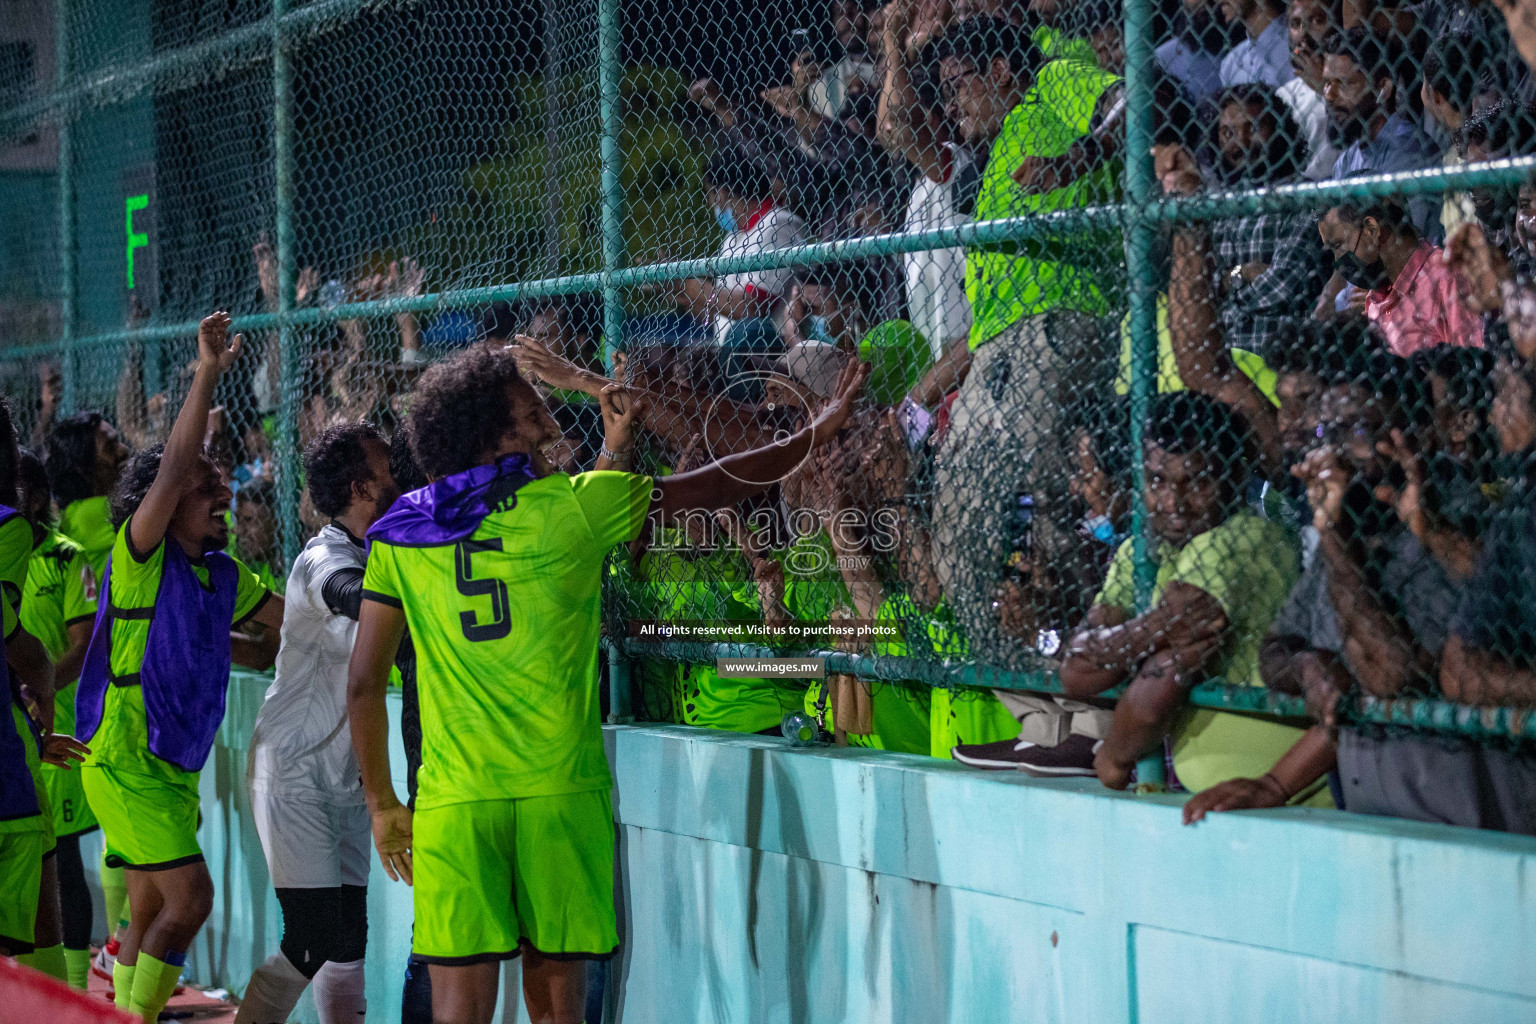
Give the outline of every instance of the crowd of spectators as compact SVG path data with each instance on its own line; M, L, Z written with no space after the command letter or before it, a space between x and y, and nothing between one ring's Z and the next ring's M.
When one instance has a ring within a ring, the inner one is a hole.
M844 742L946 756L977 766L1132 783L1138 762L1162 752L1175 785L1196 793L1187 813L1298 802L1536 833L1536 764L1528 752L1374 730L1337 713L1341 698L1405 696L1519 705L1536 703L1530 514L1531 330L1532 188L1478 188L1264 206L1158 232L1156 393L1141 423L1131 422L1126 270L1119 224L1083 217L1023 242L933 248L890 258L751 271L654 287L655 295L710 328L711 345L632 347L599 370L520 340L523 369L552 387L596 397L620 387L638 407L623 455L672 467L767 441L827 393L848 358L875 364L863 407L841 439L782 482L770 499L722 520L678 523L623 560L619 604L632 619L783 622L852 619L901 627L855 646L867 653L1053 674L1059 695L833 679L804 688L779 680L726 680L704 665L653 666L646 693L653 716L738 731L775 731L786 712L809 711ZM799 33L783 83L736 95L703 78L689 92L716 138L704 179L726 259L894 230L929 231L1007 217L1089 209L1124 196L1124 31L1120 5L1084 0L975 3L906 0L870 7L833 3L825 47ZM1373 0L1183 0L1154 17L1154 173L1167 199L1446 168L1523 155L1536 149L1533 78L1498 10L1454 0L1394 7ZM1210 679L1305 697L1312 723L1191 707L1190 686ZM1131 509L1139 485L1148 511L1138 539Z
M610 344L592 302L565 298L492 305L479 324L483 344L514 346L522 372L542 385L563 434L555 464L669 473L779 439L828 396L851 359L874 367L849 427L761 497L731 512L669 521L614 562L610 629L629 621L872 623L897 629L837 645L933 665L965 661L1059 685L1059 692L944 688L834 676L814 684L721 678L709 664L649 664L643 694L649 716L742 732L777 731L788 713L811 713L843 742L1127 787L1146 757L1163 755L1193 823L1212 810L1303 803L1536 834L1536 761L1528 751L1373 729L1340 712L1345 700L1413 696L1484 705L1536 705L1536 285L1536 185L1348 198L1316 208L1301 198L1158 231L1153 247L1158 349L1153 397L1133 412L1127 272L1120 219L1093 211L1123 198L1127 109L1123 12L1108 0L832 0L824 38L797 32L783 82L737 96L705 77L688 94L714 141L702 179L725 259L896 231L938 231L1006 217L1079 213L1025 239L648 284L651 299L696 326L682 342ZM1427 0L1394 8L1378 0L1182 0L1156 12L1152 159L1158 193L1170 199L1476 164L1536 151L1535 26L1468 0ZM284 541L275 484L275 414L284 372L299 372L298 445L335 421L369 419L393 433L426 352L414 314L328 326L303 367L282 368L274 341L225 399L241 416L210 418L209 438L236 491L235 534L246 560L281 584ZM139 350L124 363L115 421L134 448L163 439L181 381L168 372L151 388ZM300 303L419 295L424 273L404 258L336 282L300 274ZM1191 706L1190 687L1211 679L1304 697L1310 720L1282 720ZM263 296L273 302L276 264L264 241L254 251ZM40 438L48 433L58 383L45 374Z

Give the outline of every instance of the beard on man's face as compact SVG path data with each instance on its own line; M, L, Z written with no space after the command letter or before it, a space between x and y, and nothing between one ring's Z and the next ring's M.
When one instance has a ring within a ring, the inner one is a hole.
M1242 151L1235 155L1224 150L1221 154L1218 173L1224 185L1237 186L1263 181L1265 177L1263 152L1261 147L1255 146Z
M1291 153L1283 136L1275 133L1266 142L1261 138L1255 140L1245 149L1234 152L1222 150L1218 172L1224 184L1231 186L1270 183L1284 176L1288 167L1292 167Z
M1370 92L1361 98L1350 111L1338 111L1334 108L1330 108L1327 126L1329 141L1338 148L1346 148L1364 138L1370 122L1377 113L1379 106L1374 92Z

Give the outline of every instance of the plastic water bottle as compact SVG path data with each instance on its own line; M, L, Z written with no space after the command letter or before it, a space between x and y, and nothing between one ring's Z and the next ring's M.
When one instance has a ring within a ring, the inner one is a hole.
M820 740L820 726L813 716L802 711L796 711L785 715L781 723L782 734L794 746L815 746Z

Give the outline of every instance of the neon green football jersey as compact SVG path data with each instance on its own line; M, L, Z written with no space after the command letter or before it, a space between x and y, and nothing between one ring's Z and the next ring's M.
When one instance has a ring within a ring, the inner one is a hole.
M96 613L97 579L79 544L51 529L31 555L23 591L20 614L22 627L41 642L52 661L57 662L69 648L69 629L79 623L92 621ZM56 680L54 732L74 734L76 679Z
M100 579L105 563L115 541L117 532L111 523L109 498L105 495L77 500L70 503L61 510L58 530L84 548L87 559Z
M79 544L55 530L50 530L34 550L30 559L22 594L21 619L23 628L41 641L51 659L56 662L69 648L68 630L75 624L93 619L96 613L97 577Z
M5 637L9 637L17 625L22 593L32 552L32 528L30 522L18 513L0 522L0 595L4 598L0 612Z
M418 779L417 809L465 802L553 795L610 787L611 782L600 731L597 652L600 626L600 591L604 558L610 547L636 538L650 506L651 478L619 472L592 472L573 476L554 474L523 484L510 507L488 514L466 540L429 546L405 546L372 539L364 581L364 598L403 609L416 652L422 728L422 765Z
M119 529L111 554L110 598L115 616L111 623L109 672L116 680L137 675L143 666L150 628L163 574L166 545L175 541L165 538L151 551L145 554L134 551L129 534L131 519ZM90 743L91 753L84 762L88 765L107 765L120 771L152 775L171 783L195 787L198 776L154 755L148 748L148 727L142 687L135 685L111 685L106 688L102 720ZM271 595L250 569L235 558L237 589L231 627L237 626L260 610ZM193 562L193 573L207 586L209 573L204 565Z

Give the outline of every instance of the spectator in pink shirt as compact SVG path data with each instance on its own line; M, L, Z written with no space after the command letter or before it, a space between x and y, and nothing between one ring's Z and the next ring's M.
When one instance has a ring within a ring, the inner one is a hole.
M1323 242L1334 254L1335 268L1356 290L1351 305L1362 310L1386 340L1389 351L1402 358L1439 345L1483 347L1483 319L1462 301L1455 271L1444 263L1441 250L1420 236L1407 212L1392 202L1366 200L1367 206L1347 203L1331 208L1318 225Z

